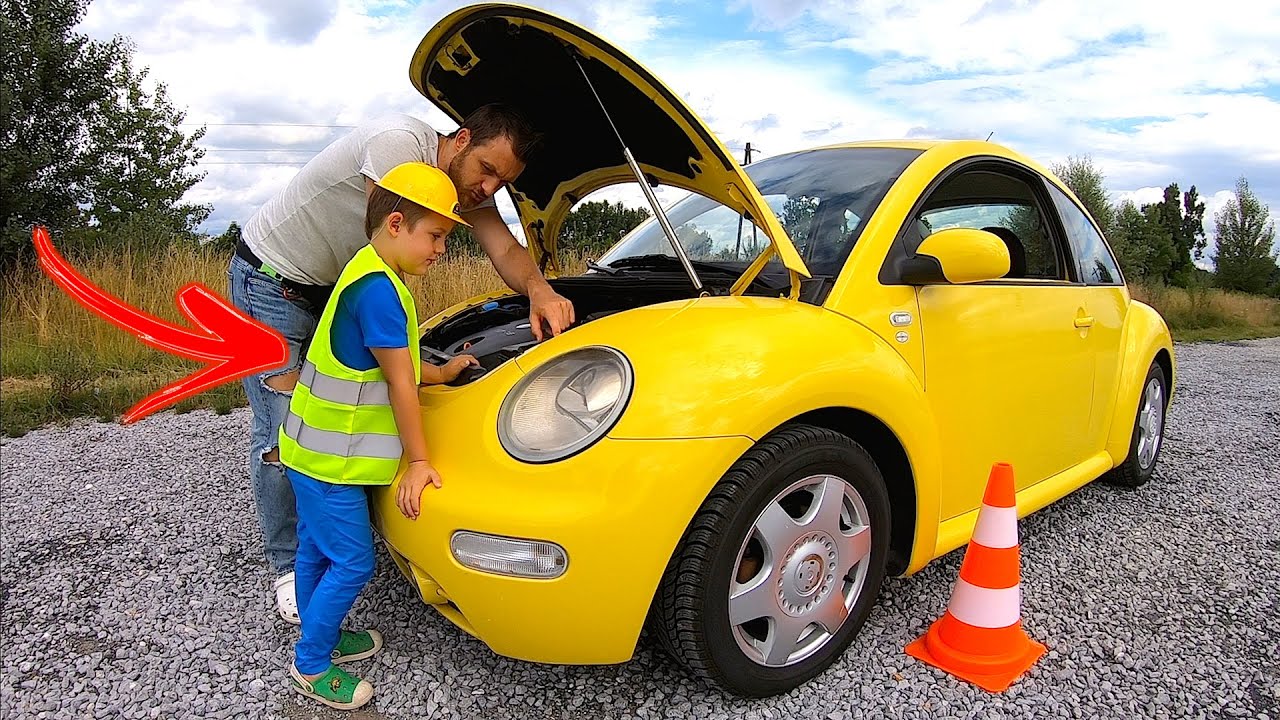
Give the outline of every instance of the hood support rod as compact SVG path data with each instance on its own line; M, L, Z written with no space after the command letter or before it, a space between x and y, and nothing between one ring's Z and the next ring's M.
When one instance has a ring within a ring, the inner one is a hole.
M580 61L578 54L571 52L572 56L622 147L624 156L632 170L656 217L685 270L692 281L696 290L705 294L702 284L685 251L667 217L657 200L656 196L645 178L641 168L623 139Z

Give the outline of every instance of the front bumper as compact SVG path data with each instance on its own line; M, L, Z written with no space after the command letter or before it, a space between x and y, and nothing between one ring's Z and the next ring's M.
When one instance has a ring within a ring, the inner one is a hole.
M424 601L500 655L523 660L559 664L603 664L629 661L662 573L687 524L711 488L752 442L744 437L667 440L617 440L606 437L588 450L561 462L533 466L513 460L499 446L494 434L473 426L466 432L425 409L427 424L451 431L429 434L429 453L443 480L443 487L424 490L419 519L407 520L396 507L394 485L375 489L371 495L374 525L403 574L413 582ZM458 530L553 542L564 548L569 559L564 573L555 579L530 579L491 574L462 566L451 554L450 537Z

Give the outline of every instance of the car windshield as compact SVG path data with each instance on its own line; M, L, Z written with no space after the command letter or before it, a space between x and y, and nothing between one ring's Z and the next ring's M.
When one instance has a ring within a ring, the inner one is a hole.
M838 274L861 232L864 224L897 176L921 152L913 149L859 147L819 149L788 154L747 165L745 170L772 209L814 276ZM691 260L723 266L726 270L741 271L770 243L763 229L729 208L703 196L694 194L673 204L666 215ZM624 237L599 260L599 264L624 267L661 254L675 259L675 252L657 220L651 217ZM764 274L786 274L776 255L764 269Z

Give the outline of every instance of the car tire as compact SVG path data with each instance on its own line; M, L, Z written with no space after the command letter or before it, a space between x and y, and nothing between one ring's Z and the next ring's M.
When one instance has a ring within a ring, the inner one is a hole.
M736 462L714 488L692 520L667 567L655 597L653 632L669 653L694 674L741 697L766 697L788 692L823 672L847 649L874 606L884 575L891 530L889 504L883 478L875 462L863 447L843 435L815 426L791 425L762 440ZM785 630L815 647L785 638ZM743 618L759 612L765 614L746 622ZM795 524L796 518L809 521L807 527ZM771 651L775 665L765 665ZM786 648L793 650L777 665ZM791 525L776 513L786 512Z
M1153 361L1144 379L1130 439L1129 452L1124 461L1105 475L1105 481L1115 485L1133 488L1143 485L1150 479L1158 462L1159 453L1162 448L1168 402L1168 382L1161 367Z

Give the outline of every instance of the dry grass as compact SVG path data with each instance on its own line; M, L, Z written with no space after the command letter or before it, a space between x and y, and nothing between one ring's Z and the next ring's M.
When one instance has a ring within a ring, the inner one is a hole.
M150 392L198 368L195 363L154 350L78 305L37 269L4 279L0 287L0 379L0 416L7 434L18 434L46 422L87 415L111 419ZM175 292L190 282L199 282L221 295L227 296L227 255L177 245L157 254L121 253L78 264L79 270L105 291L168 321L186 325L174 303ZM1134 286L1134 296L1153 305L1167 318L1178 340L1225 339L1280 335L1280 301L1214 290ZM444 260L423 277L409 279L421 320L469 297L506 289L487 257L454 257ZM238 383L231 383L186 401L178 409L209 407L222 411L244 404L243 393ZM576 274L584 269L585 257L567 258L565 273Z
M151 349L126 332L80 306L37 269L3 279L0 289L0 326L4 335L0 350L0 415L6 434L18 434L49 421L88 415L109 418L118 415L139 399L200 367L196 363ZM189 325L175 305L176 292L191 282L201 283L221 296L228 297L227 256L187 246L173 246L156 255L126 252L77 263L77 269L101 289L144 311L183 326ZM409 278L421 320L462 300L506 288L487 257L448 257L422 278ZM222 411L245 403L239 383L230 383L178 405L179 410L208 406ZM566 273L581 272L586 259L570 257L566 262Z
M1151 305L1161 312L1174 332L1222 329L1238 329L1242 330L1274 328L1280 325L1280 300L1265 297L1229 292L1213 288L1185 288L1158 286L1135 285L1132 289L1135 298Z
M491 262L485 257L462 256L447 258L430 270L426 276L408 278L407 285L414 295L420 320L426 320L438 312L465 299L497 291L510 292ZM586 256L571 256L564 261L563 272L568 275L577 274L585 271Z

